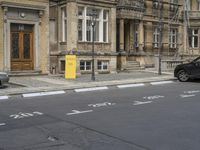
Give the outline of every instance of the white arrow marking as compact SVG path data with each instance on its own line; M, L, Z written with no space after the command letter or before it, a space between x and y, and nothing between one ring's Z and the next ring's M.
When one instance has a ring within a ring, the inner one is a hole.
M0 123L0 126L5 126L7 124L5 123Z
M185 98L197 96L193 94L190 95L181 95L180 94L181 98Z
M135 101L133 105L140 105L152 103L152 101L140 102L142 101Z
M67 115L73 115L86 113L93 112L93 110L80 111L76 110L72 110L72 113L67 113Z

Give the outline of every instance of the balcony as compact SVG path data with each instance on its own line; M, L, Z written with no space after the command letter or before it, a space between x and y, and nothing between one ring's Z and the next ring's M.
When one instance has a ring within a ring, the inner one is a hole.
M145 8L144 6L145 0L118 0L117 3L117 18L121 18L134 19L141 19L142 15L143 16Z
M125 9L137 11L142 11L143 13L144 9L144 2L145 4L144 0L118 0L117 7L118 10L123 9Z

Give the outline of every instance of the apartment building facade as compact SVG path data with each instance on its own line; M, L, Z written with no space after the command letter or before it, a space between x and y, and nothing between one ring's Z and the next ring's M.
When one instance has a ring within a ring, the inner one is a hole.
M200 1L196 0L198 1L187 1L186 10L186 17L185 30L184 34L186 35L185 41L188 41L185 44L185 48L184 53L186 56L195 57L200 55L200 22L199 23L200 17Z
M35 72L33 71L44 73L48 73L48 68L49 60L48 62L49 48L49 0L42 0L38 1L32 0L0 0L0 10L1 8L0 15L0 70L12 73L19 72L30 71Z
M199 55L199 19L200 5L198 1L172 0L88 0L52 0L50 6L50 30L51 34L50 39L50 68L51 72L63 73L65 68L65 54L73 54L77 55L77 74L90 73L92 68L91 64L92 54L92 37L91 18L89 15L89 11L94 8L98 13L95 32L95 71L98 73L106 73L115 72L118 70L127 70L129 64L139 63L141 68L158 66L158 56L160 55L162 60L179 60L190 57L191 55L195 56Z
M93 36L91 24L91 18L90 14L91 10L95 10L97 14L95 23L94 38L95 64L94 62L95 72L100 73L107 73L116 72L117 57L116 48L116 0L92 0L94 1L86 0L62 0L58 1L52 0L50 4L50 34L51 32L50 41L50 52L51 72L63 73L65 69L65 55L69 54L73 54L77 56L77 74L91 73L92 67L92 40Z

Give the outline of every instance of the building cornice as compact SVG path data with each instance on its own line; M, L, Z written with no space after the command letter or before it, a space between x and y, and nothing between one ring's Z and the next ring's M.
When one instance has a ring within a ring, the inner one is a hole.
M44 6L38 5L26 4L20 3L10 2L2 1L1 3L0 1L0 5L1 7L16 8L28 9L35 10L43 11L47 8Z

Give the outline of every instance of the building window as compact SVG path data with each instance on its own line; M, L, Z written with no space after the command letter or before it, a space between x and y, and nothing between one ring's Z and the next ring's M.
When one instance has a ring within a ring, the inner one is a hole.
M177 29L172 28L170 29L169 38L169 47L172 48L177 48Z
M85 62L85 60L83 61L84 60L80 61L80 70L83 71L90 71L92 67L92 65L91 61L86 60Z
M97 65L98 70L103 70L101 71L105 70L104 71L107 70L108 70L109 61L99 61L98 60Z
M178 7L178 0L170 0L170 11L175 12L177 11Z
M185 9L186 10L190 11L191 7L190 9L190 0L185 0L185 7L184 5Z
M198 1L198 9L200 12L200 1Z
M159 40L160 36L159 29L160 28L156 27L153 34L153 46L154 48L158 48L159 46Z
M135 23L135 32L134 45L136 48L139 47L139 35L138 28L139 28L137 23L136 25Z
M109 11L105 10L103 12L103 42L108 42L108 12Z
M67 36L67 13L66 6L62 7L61 8L61 40L62 42L66 42Z
M192 48L198 48L199 39L198 34L198 29L189 29L188 34L189 38L188 36L189 42L189 46Z
M79 7L78 10L78 39L79 41L83 41L92 42L93 36L91 24L91 17L89 13L94 8L86 7ZM108 42L108 11L103 9L96 9L97 15L95 27L94 32L94 41L99 42Z
M91 20L90 12L92 11L92 8L87 8L86 19L87 32L86 37L86 41L91 42L92 42L93 36L91 24L92 23ZM99 41L99 33L100 27L99 29L100 15L100 10L96 9L95 11L97 12L97 16L95 24L94 33L94 41Z
M153 0L153 9L159 9L159 4L158 0Z
M60 62L60 69L61 71L65 71L65 62L66 61L62 60Z
M84 23L84 8L83 7L79 7L78 10L78 40L81 41L83 40L83 36L84 30L83 32L84 26L83 27Z

